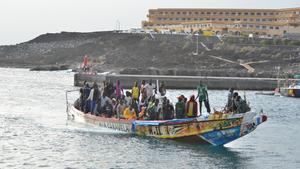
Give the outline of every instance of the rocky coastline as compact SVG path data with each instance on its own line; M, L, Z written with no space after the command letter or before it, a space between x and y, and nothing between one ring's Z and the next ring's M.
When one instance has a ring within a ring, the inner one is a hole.
M88 33L66 32L45 34L27 42L8 46L0 46L0 67L17 67L30 68L33 70L63 70L68 69L79 70L84 55L88 55L92 71L103 72L109 72L117 74L162 75L193 76L211 76L234 77L276 77L278 73L295 72L300 72L300 47L298 43L293 41L286 41L275 39L253 39L237 37L227 37L223 38L211 37L198 37L198 53L196 53L197 41L197 37L192 35L167 35L131 34L108 32L94 32Z

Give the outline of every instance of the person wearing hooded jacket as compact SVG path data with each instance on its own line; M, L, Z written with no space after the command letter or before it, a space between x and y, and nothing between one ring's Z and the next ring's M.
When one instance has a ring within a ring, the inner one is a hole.
M186 105L186 115L188 118L192 118L197 117L197 107L198 105L196 101L195 102L195 97L196 96L192 95Z

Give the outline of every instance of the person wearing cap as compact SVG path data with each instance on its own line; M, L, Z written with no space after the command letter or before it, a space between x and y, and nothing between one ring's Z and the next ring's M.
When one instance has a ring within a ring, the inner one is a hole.
M199 107L200 111L199 112L201 117L202 113L202 103L203 101L206 108L208 113L210 113L210 108L209 101L208 97L207 86L202 84L201 82L198 87L197 85L197 87L198 93L196 99L199 98Z
M176 119L181 119L185 117L185 105L183 101L183 99L184 99L182 95L176 98L178 98L178 101L175 106L175 110L176 116L175 114Z
M187 102L186 111L186 115L188 118L192 118L197 117L197 107L198 109L197 105L198 106L196 101L195 100L195 96L193 95L189 98L191 99Z

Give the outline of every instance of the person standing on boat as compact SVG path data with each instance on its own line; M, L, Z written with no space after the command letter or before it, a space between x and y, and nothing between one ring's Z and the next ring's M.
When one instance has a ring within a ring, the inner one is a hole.
M84 83L83 91L84 103L84 112L87 113L90 111L90 100L89 102L88 98L90 94L91 89L89 85L85 80Z
M226 110L231 110L233 102L233 94L234 90L235 89L231 88L229 90L227 103L226 106Z
M121 85L119 80L117 80L116 85L115 93L117 100L121 99L121 96L125 93L123 91L123 87Z
M186 115L188 118L192 118L197 117L197 113L198 105L196 101L195 100L195 96L193 95L189 98L191 99L187 102L186 109Z
M209 101L208 97L207 86L202 84L201 82L198 87L197 85L197 87L198 93L196 99L199 98L199 110L200 108L199 114L200 112L199 116L203 115L202 114L202 102L204 102L204 104L208 113L210 113L211 110L210 109Z
M146 94L148 99L154 95L153 91L155 87L154 83L153 85L152 83L152 79L150 79L149 83L145 85Z
M161 81L159 89L159 94L160 92L161 96L165 96L166 94L166 89L163 81L162 83Z
M123 115L124 109L125 111L126 106L123 99L121 99L117 107L116 114L117 112L117 118L123 118L124 116Z
M140 92L141 98L145 98L146 100L147 96L146 89L145 88L146 84L145 80L142 80L140 88Z
M140 91L138 86L137 82L135 82L133 87L132 88L132 99L136 101L137 102L139 102Z
M175 106L176 119L181 119L185 117L185 104L183 99L185 99L181 96L179 96L178 99L178 101Z
M97 108L97 104L100 94L97 83L95 82L94 81L93 87L90 92L90 94L87 100L90 100L90 108L91 114L95 114Z

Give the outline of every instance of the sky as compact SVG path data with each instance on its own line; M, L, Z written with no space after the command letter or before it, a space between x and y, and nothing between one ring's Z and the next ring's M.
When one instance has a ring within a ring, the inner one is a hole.
M9 45L24 42L32 39L42 34L49 33L55 33L63 31L82 32L87 32L109 30L115 29L118 21L119 21L122 29L127 29L141 26L141 20L147 20L148 9L155 8L277 8L300 7L300 0L0 0L0 45Z

